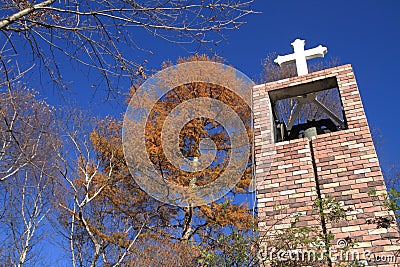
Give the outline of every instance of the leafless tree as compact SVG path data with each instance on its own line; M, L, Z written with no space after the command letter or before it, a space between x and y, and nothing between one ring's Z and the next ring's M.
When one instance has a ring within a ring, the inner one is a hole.
M36 100L34 91L30 91L24 87L9 91L0 93L0 165L0 181L7 179L21 170L28 165L35 166L40 170L42 165L48 158L48 151L51 147L45 147L50 144L49 139L54 136L52 130L53 115L54 109L48 105L44 101Z
M38 262L38 251L35 247L37 243L45 235L41 228L45 225L46 217L50 210L54 175L52 168L54 146L57 146L57 135L54 131L53 124L53 109L43 101L37 100L34 92L24 88L17 89L0 94L0 142L1 147L0 156L0 191L3 197L0 206L1 215L0 219L1 239L0 251L3 250L0 261L7 262L13 266L22 266L29 263L31 265Z
M19 172L18 174L13 176L2 184L2 191L7 194L7 198L4 204L8 205L4 209L4 215L2 228L5 234L5 238L2 243L13 266L35 265L39 263L40 257L39 250L35 247L40 240L45 237L43 227L47 216L50 210L50 196L51 181L45 176L44 172L26 171L23 173Z
M141 45L142 39L157 37L176 44L194 44L203 45L209 48L217 44L223 38L222 31L229 29L235 29L244 23L241 18L253 12L249 6L253 0L216 0L198 1L176 0L171 1L149 0L140 1L128 0L105 1L101 0L87 0L83 1L73 0L44 0L40 1L18 0L7 0L0 2L0 30L2 34L0 38L0 57L4 64L0 67L9 69L16 68L22 72L37 64L46 71L54 82L67 88L69 83L63 79L62 70L64 64L77 63L88 73L95 69L101 79L106 82L108 89L115 89L119 80L124 77L130 79L139 76L145 76L145 66L146 58L140 59L138 53L143 52L153 53Z
M68 247L66 247L70 254L72 266L97 266L101 264L108 266L121 266L131 255L132 249L143 229L143 224L134 223L131 219L122 217L116 212L111 211L107 205L105 199L108 195L103 191L108 190L118 182L115 171L121 163L114 157L113 153L122 153L111 148L111 154L106 163L100 158L98 153L93 148L90 134L91 128L95 126L95 119L80 111L67 111L69 117L63 112L63 148L59 150L58 158L62 161L57 167L63 179L59 186L55 191L57 199L54 204L58 212L54 213L58 220L64 240L68 240Z

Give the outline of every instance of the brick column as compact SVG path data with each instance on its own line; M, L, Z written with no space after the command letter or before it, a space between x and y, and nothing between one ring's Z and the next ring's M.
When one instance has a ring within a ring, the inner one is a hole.
M340 202L344 209L348 210L346 221L326 225L327 230L332 232L335 236L335 240L342 238L348 238L357 242L359 251L368 250L374 253L393 253L399 249L398 242L399 236L396 223L392 221L388 227L378 227L376 220L380 218L393 219L393 213L388 211L383 205L382 200L387 194L385 185L357 86L353 71L350 65L345 65L300 76L256 86L253 95L255 123L255 149L259 229L267 234L290 226L294 214L300 214L300 220L298 225L321 227L319 216L313 205L319 194L323 197L330 195ZM267 109L265 105L270 105L269 93L276 90L293 87L335 77L340 94L347 123L348 129L316 136L311 142L304 138L272 144L268 139L263 138L263 132L272 130L269 114L262 113ZM270 156L263 154L263 151L271 151L270 146L274 146L276 154L272 161ZM383 263L378 266L394 266L394 263ZM313 156L309 147L312 146Z

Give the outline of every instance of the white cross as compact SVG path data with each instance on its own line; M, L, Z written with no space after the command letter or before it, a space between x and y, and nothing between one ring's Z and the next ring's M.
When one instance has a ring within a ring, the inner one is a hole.
M296 39L293 43L291 43L295 53L291 54L282 56L278 55L278 57L273 61L280 66L296 62L297 74L299 76L308 74L307 60L319 57L323 57L327 52L327 48L320 45L317 47L308 50L304 50L305 40Z

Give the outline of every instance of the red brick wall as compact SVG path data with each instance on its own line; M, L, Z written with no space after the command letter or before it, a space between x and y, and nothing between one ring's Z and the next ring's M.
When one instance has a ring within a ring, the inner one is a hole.
M358 249L367 249L374 252L385 252L398 250L398 238L397 225L393 222L389 228L377 228L376 223L367 223L376 217L393 216L382 205L382 195L386 195L386 189L376 153L351 65L345 65L300 76L260 85L254 87L253 94L255 125L255 147L258 211L260 230L272 234L276 230L288 227L293 219L293 214L301 213L299 225L313 225L320 227L320 218L313 205L318 196L317 191L317 178L322 197L330 195L340 202L347 211L347 220L337 223L327 224L327 229L335 235L335 239L345 238L349 237L358 242ZM268 92L274 90L311 82L331 77L336 77L345 115L347 119L348 129L341 131L319 135L312 142L304 138L272 144L270 136L271 124ZM315 178L311 155L310 144L313 148L317 176ZM367 193L371 190L375 190L377 196L371 196ZM274 149L276 153L272 160L270 154ZM390 264L386 266L395 266Z

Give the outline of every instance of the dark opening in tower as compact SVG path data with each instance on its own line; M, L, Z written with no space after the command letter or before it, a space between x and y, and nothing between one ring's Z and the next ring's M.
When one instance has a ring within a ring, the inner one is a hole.
M272 107L274 120L275 142L279 142L317 135L347 129L347 122L343 110L343 106L341 96L339 92L336 78L331 77L304 84L293 86L278 90L270 91L269 95Z

